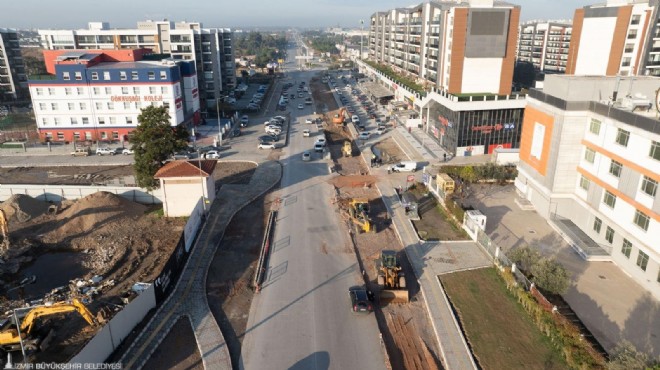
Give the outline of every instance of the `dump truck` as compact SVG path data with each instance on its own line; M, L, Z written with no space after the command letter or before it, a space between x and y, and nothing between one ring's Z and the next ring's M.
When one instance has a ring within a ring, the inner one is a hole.
M46 316L77 311L89 325L95 326L101 323L87 308L84 304L77 299L74 299L70 302L58 302L48 306L37 306L30 309L22 319L16 315L13 315L3 322L4 326L0 332L0 349L6 352L16 351L21 350L21 342L25 350L33 351L39 349L43 349L41 344L46 338L51 336L52 332L44 336L40 337L33 336L33 331L37 319Z
M351 157L352 155L352 145L350 140L345 140L342 149L343 156L346 157Z
M357 226L359 231L364 232L375 232L375 227L369 215L369 204L368 199L362 198L353 198L349 203L349 213L351 221Z
M394 303L405 303L409 302L409 297L404 274L398 262L395 250L382 250L379 259L375 261L375 270L377 278L377 282L379 289L379 300L381 304Z

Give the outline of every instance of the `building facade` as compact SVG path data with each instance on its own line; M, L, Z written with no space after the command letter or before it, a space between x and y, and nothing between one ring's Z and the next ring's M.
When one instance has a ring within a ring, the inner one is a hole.
M613 76L620 75L660 75L660 36L655 37L660 32L658 28L657 1L641 0L609 0L604 4L586 6L575 11L573 22L573 28L566 74L585 75Z
M168 107L172 127L200 122L200 107L194 61L154 58L148 49L130 50L60 50L44 52L47 70L51 74L46 76L36 76L28 82L37 126L41 140L65 142L111 140L116 141L129 141L131 133L137 126L141 109L151 105Z
M523 125L520 153L519 175L516 181L517 189L549 223L562 230L562 235L569 235L571 244L581 256L588 260L613 261L654 296L660 300L660 196L657 186L660 181L660 123L656 118L658 108L656 92L659 81L654 77L619 78L551 75L545 78L543 90L532 89L529 94ZM618 98L618 87L628 91L623 98ZM608 96L614 96L613 100L601 100Z
M571 24L560 22L535 22L528 22L520 26L519 33L517 57L517 61L532 63L536 70L548 73L564 73L567 65L572 29Z
M27 77L23 60L20 49L18 34L16 30L12 29L0 28L0 101L27 98Z
M369 30L369 59L389 66L399 74L411 76L427 86L448 91L453 94L484 93L505 95L511 92L520 10L519 6L491 0L470 0L466 2L444 1L431 1L407 8L400 8L375 13L371 16Z
M44 48L50 50L73 49L124 49L147 48L159 53L171 55L172 59L193 61L196 68L201 101L203 110L215 110L217 99L225 96L236 87L236 76L232 38L233 33L230 29L220 28L205 29L200 22L143 21L138 23L136 29L112 29L107 22L89 22L88 29L72 30L38 30Z

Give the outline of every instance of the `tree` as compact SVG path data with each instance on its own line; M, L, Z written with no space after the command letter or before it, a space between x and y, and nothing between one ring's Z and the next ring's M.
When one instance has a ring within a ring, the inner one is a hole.
M471 166L466 166L461 169L460 174L461 179L467 183L471 183L475 181L476 179L476 174L473 167Z
M519 268L527 273L530 273L535 263L541 259L540 253L536 250L532 249L528 246L524 246L511 250L506 256L519 267Z
M607 369L612 370L643 370L651 367L652 365L648 355L637 350L633 345L633 344L626 340L622 340L615 348L609 363L607 365Z
M172 154L181 150L187 147L188 132L184 127L180 126L172 128L170 124L170 115L165 107L159 107L149 106L141 110L143 111L138 117L138 127L133 131L132 146L135 152L135 161L133 165L136 176L136 182L138 186L151 190L155 189L158 185L158 181L153 177L158 170Z
M548 292L555 294L562 294L567 291L570 283L569 275L565 268L559 263L553 259L546 258L542 258L533 265L530 272L533 274L532 281L539 287Z

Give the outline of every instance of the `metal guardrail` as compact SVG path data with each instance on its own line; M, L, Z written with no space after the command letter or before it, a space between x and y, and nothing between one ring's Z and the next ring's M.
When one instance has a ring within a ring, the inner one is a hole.
M265 276L268 257L270 249L272 231L274 227L275 219L277 212L276 210L271 210L269 216L263 240L257 267L253 282L253 286L258 294L259 293Z

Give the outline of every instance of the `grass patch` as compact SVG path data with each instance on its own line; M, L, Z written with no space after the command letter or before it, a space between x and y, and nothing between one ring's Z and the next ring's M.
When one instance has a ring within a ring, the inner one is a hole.
M524 309L508 291L503 281L493 267L442 275L440 279L449 298L457 312L466 337L472 348L474 354L483 369L565 369L569 367L560 352L555 349L548 339L536 326Z

